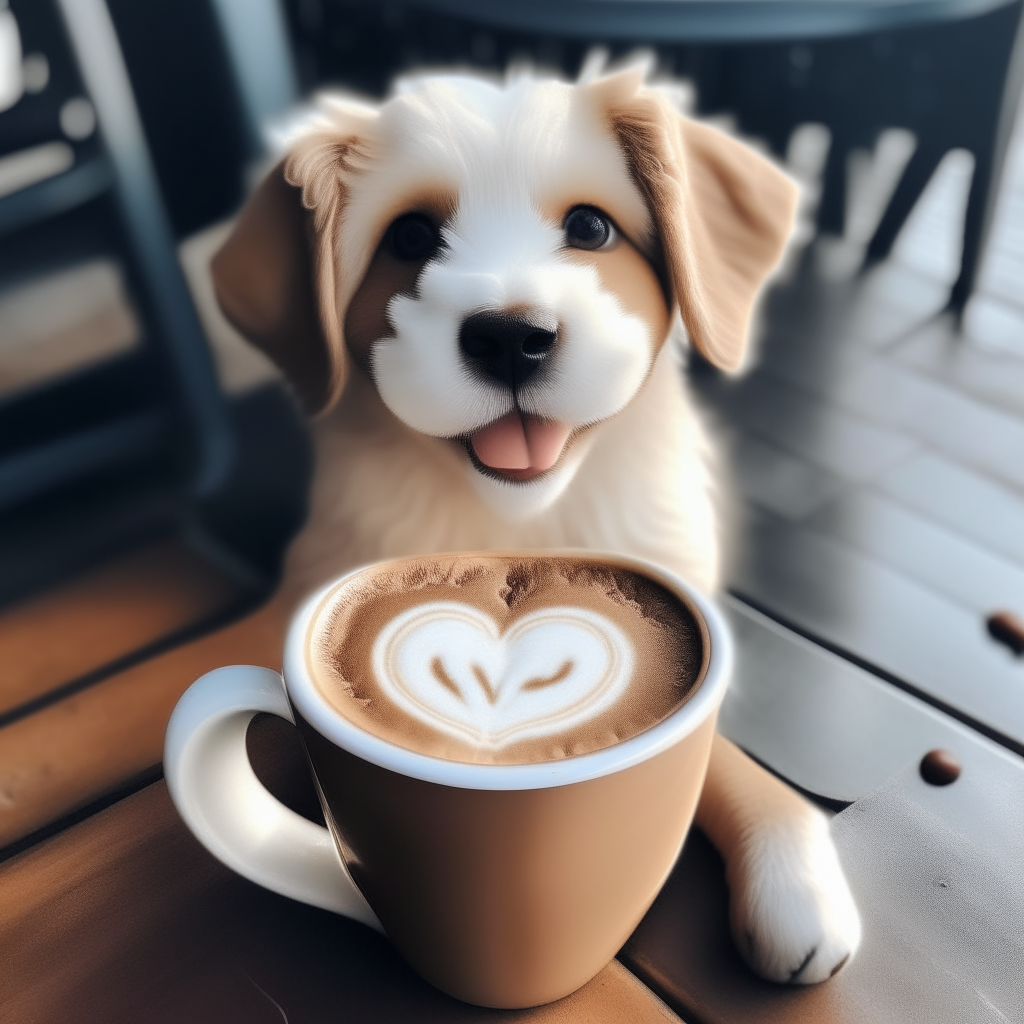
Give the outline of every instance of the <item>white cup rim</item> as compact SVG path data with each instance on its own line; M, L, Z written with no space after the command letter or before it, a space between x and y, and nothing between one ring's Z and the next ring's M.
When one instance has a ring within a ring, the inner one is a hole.
M661 722L626 740L592 752L553 761L511 765L480 764L448 760L402 747L358 727L329 705L317 689L309 673L306 654L310 629L325 599L352 576L393 559L363 565L330 582L308 598L293 619L286 638L283 665L286 688L292 704L305 721L330 742L367 762L408 777L455 788L479 790L530 790L556 787L589 781L633 767L669 749L704 723L719 707L732 674L733 652L731 637L716 604L673 573L651 562L615 553L573 549L513 552L524 557L581 557L598 561L611 561L655 579L684 598L701 617L708 633L705 640L710 649L706 670L685 702ZM440 553L437 558L497 554L506 552Z

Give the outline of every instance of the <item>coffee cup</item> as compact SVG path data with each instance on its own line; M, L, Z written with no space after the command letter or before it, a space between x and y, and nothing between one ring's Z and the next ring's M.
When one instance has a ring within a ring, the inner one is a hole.
M180 814L197 838L228 867L270 890L353 918L385 933L415 970L436 987L464 1001L490 1007L526 1007L551 1002L583 986L613 957L649 908L677 859L694 814L706 772L717 714L731 671L731 639L714 605L671 572L639 560L587 551L437 556L414 561L451 574L468 560L475 566L500 560L557 574L567 565L582 567L585 580L628 577L669 597L692 627L689 678L677 707L626 738L590 749L599 732L581 730L577 722L616 715L613 691L622 672L645 672L651 658L629 661L629 635L624 642L602 607L532 606L506 623L467 636L482 652L460 676L457 650L448 669L430 668L447 688L469 687L479 677L491 716L508 704L507 718L480 739L483 762L432 753L339 710L346 700L325 688L322 670L324 622L343 594L361 611L366 579L407 579L410 560L357 569L313 594L295 615L286 638L282 674L252 665L221 668L202 677L181 697L167 728L164 765L168 789ZM298 727L329 828L321 827L283 806L260 784L249 763L244 740L249 722L259 711L279 715ZM380 664L380 644L411 635L399 654L408 661L432 637L418 622L435 623L452 602L422 601L418 592L405 601L415 629L403 619L374 637L350 633L342 642L366 645L368 663ZM436 708L420 713L416 721L466 743L468 710L450 724ZM578 702L545 696L546 704L531 705L533 690L576 673ZM504 703L498 683L502 656L531 676ZM573 739L554 759L535 743L546 727ZM580 648L579 673L559 650L561 641ZM597 668L586 668L586 631L595 634ZM554 668L537 677L535 661L548 657ZM407 689L414 704L420 692L414 671ZM524 763L509 763L519 749L534 751ZM637 605L633 596L611 609ZM491 656L490 676L479 668Z

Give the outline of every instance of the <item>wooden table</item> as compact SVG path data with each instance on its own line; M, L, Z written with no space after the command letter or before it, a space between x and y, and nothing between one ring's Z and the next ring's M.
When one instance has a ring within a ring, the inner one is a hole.
M169 537L0 615L0 834L5 860L0 866L0 987L5 1024L104 1021L327 1021L498 1021L663 1024L680 1019L617 961L581 990L551 1007L512 1012L485 1011L447 998L414 975L383 938L361 925L266 892L232 874L199 846L180 820L159 777L164 727L177 697L202 671L236 661L279 664L285 617L272 602L239 618L247 597L233 582L181 542ZM250 727L250 752L258 773L279 798L312 817L319 813L294 732L281 721L263 716Z
M443 996L412 973L382 936L354 922L262 890L222 867L188 832L170 802L159 768L165 724L178 695L201 673L228 663L279 664L286 615L273 601L243 615L248 595L195 552L171 537L0 615L3 715L0 732L0 999L4 1024L68 1022L393 1021L663 1024L683 1018L710 1024L836 1024L957 1020L1024 1019L1024 931L1024 764L982 737L964 736L962 780L939 791L922 783L914 764L848 807L833 823L834 836L865 922L865 946L848 968L822 986L790 987L761 982L742 964L730 940L722 861L698 831L692 833L664 890L616 959L580 991L550 1006L521 1011L486 1011ZM295 731L281 719L259 715L248 729L249 760L268 789L296 811L316 820L320 812Z
M462 1022L505 1021L568 1024L588 1022L666 1024L679 1019L617 961L581 990L556 1004L532 1010L500 1012L471 1007L443 995L415 976L382 936L355 922L268 893L235 876L204 851L183 826L160 780L0 867L0 942L4 948L0 976L5 1022L209 1022L386 1021Z

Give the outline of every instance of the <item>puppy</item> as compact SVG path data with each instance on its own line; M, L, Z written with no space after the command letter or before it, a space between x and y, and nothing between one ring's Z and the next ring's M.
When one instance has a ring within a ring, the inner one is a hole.
M401 82L394 97L379 107L328 97L248 204L212 266L218 298L230 321L277 362L316 421L317 468L308 523L289 551L282 592L290 602L345 570L373 560L444 551L548 547L610 550L654 560L710 593L719 587L720 557L711 447L683 383L686 345L726 372L744 364L754 303L789 239L797 189L775 166L733 138L678 114L666 93L644 84L642 70L630 69L573 85L523 75L500 86L472 76L421 76ZM822 815L724 739L716 737L697 821L724 857L731 896L731 926L738 950L756 972L777 982L813 983L833 975L857 949L861 925Z

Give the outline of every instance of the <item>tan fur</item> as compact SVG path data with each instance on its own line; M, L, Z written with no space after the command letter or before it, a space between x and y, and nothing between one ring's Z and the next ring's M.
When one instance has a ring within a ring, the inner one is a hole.
M390 253L383 239L377 246L364 277L353 295L345 314L344 334L347 351L364 370L368 370L369 351L373 342L389 333L390 329L386 313L388 303L396 294L413 292L424 264L398 260ZM418 212L429 214L440 224L452 216L458 198L447 192L429 190L417 195L408 197L404 203L396 204L395 213Z
M347 374L347 361L342 326L344 313L351 291L339 277L339 265L335 247L339 223L346 201L345 175L369 163L368 145L364 138L365 126L357 124L340 126L334 122L329 128L311 134L296 144L284 164L283 175L288 183L302 188L302 205L313 213L314 269L319 315L327 345L328 371L323 406L328 407L337 401L344 387Z
M654 272L650 260L642 254L630 240L624 238L610 251L592 253L582 250L569 254L568 258L575 263L593 266L597 271L605 288L616 294L625 309L643 319L650 327L652 337L660 347L667 340L671 324L672 307L659 280Z
M676 115L665 93L637 87L636 72L629 71L601 80L591 87L628 159L634 178L655 214L674 297L694 344L709 361L723 370L736 371L744 364L753 309L765 281L766 269L776 266L788 241L795 215L798 193L792 182L747 146L704 124Z
M263 351L284 371L307 411L314 412L327 403L332 385L328 344L317 306L313 252L314 227L312 215L302 207L298 190L285 181L282 166L268 174L242 212L231 235L212 260L211 267L217 300L230 323Z

